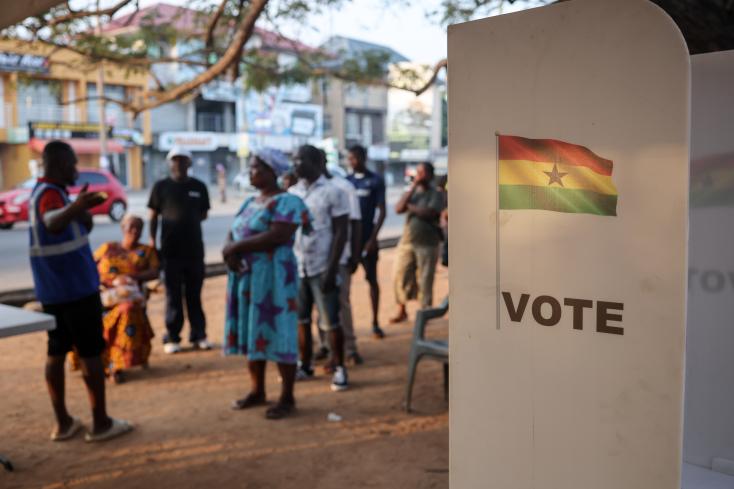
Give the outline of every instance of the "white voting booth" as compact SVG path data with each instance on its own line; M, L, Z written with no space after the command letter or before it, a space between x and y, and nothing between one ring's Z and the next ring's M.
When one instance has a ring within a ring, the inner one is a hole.
M454 26L449 29L449 107L451 338L450 480L452 488L543 489L670 489L681 487L688 220L690 56L678 28L662 10L646 0L578 0Z
M688 317L687 327L683 486L687 489L734 489L734 51L729 51L692 56L691 162L689 250Z

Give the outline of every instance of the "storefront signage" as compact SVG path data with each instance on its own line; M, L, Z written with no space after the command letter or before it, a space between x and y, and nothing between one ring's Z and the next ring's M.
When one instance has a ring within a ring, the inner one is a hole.
M122 144L127 147L141 146L144 145L144 140L143 136L141 132L135 129L123 128L114 128L112 132L112 137L117 140Z
M220 147L226 147L234 151L238 146L238 139L236 134L208 132L165 132L160 134L158 144L158 149L162 151L168 151L174 147L178 147L193 152L202 152L213 151Z
M215 80L201 87L201 95L204 100L235 103L243 90L239 86L231 82Z
M0 52L0 71L5 72L19 72L45 74L49 72L49 61L47 57L35 55L6 52Z
M72 138L95 139L99 139L99 125L88 123L56 122L33 121L28 123L29 133L29 138L46 139L68 139ZM106 130L108 137L112 137L113 126L106 126Z
M248 133L256 135L273 136L288 136L293 137L294 141L299 142L303 138L321 139L323 132L323 108L319 105L314 104L285 102L278 91L272 90L262 93L248 92L246 102L240 105L239 111L244 113L244 117Z

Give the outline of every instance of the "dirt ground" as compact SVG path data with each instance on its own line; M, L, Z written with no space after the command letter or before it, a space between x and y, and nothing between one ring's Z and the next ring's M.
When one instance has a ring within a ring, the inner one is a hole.
M64 444L47 441L52 425L52 414L44 383L45 333L0 340L0 452L12 459L17 471L10 473L0 471L0 488L178 488L341 488L448 488L448 407L443 398L442 371L439 363L427 361L420 364L414 395L414 414L405 414L402 409L412 323L386 327L387 338L375 341L369 334L369 304L366 284L360 270L353 281L352 302L364 365L350 369L351 390L332 394L327 377L318 368L318 378L296 385L298 412L293 418L277 421L264 420L264 408L238 412L229 410L230 400L243 395L248 387L244 358L223 357L220 351L185 353L164 357L159 341L164 330L162 297L154 296L148 308L157 337L149 371L131 370L128 383L117 386L108 384L109 413L132 421L137 427L131 435L103 444L89 445L80 436ZM204 301L211 341L222 342L225 278L208 279L204 289ZM67 377L67 400L71 412L89 424L90 416L81 378L74 372ZM383 251L379 267L383 292L382 323L392 311L392 251ZM447 293L447 272L442 268L438 273L435 293L436 303ZM274 366L268 366L269 399L276 400L279 389ZM447 336L449 327L444 319L430 329L432 335ZM326 420L332 411L344 419L338 423Z

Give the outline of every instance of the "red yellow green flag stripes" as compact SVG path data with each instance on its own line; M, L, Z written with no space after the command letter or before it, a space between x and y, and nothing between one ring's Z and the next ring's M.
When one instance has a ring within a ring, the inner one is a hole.
M499 209L535 209L573 213L583 213L610 216L616 216L617 191L611 179L613 166L612 161L598 156L586 147L550 139L531 139L515 136L499 135Z
M726 153L697 159L692 162L690 184L690 204L692 208L703 207L723 206L730 207L734 206L734 153Z

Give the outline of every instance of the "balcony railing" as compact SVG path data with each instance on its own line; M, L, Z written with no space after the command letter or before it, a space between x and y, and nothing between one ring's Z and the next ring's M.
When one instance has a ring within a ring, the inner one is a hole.
M130 128L129 118L123 110L118 104L110 103L105 103L105 120L106 124L119 128ZM87 103L87 121L95 124L99 122L99 102L91 101Z
M222 114L208 113L199 113L196 117L196 128L198 131L219 132L224 132L224 118Z
M73 106L53 105L32 105L18 104L18 120L16 126L25 127L28 122L35 121L60 122L77 122L81 121L80 112L78 108ZM6 128L10 124L11 118L6 116L4 123ZM12 106L6 104L6 115L12 114L7 109L12 110Z

